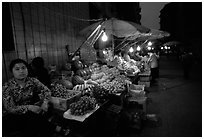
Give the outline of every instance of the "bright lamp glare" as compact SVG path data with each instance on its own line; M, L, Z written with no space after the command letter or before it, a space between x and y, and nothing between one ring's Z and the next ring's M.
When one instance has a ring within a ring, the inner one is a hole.
M160 48L163 50L163 47Z
M103 54L106 54L106 52L107 51L103 50Z
M132 52L135 50L131 47L130 47L129 52L133 53Z
M137 50L138 51L142 50L141 49L138 45Z
M170 49L170 47L167 48Z
M151 47L147 47L148 50L151 50Z
M152 42L148 42L148 46L151 46L152 44Z
M163 47L166 49L167 49L167 46Z
M108 39L108 38L105 32L104 32L102 37L102 41L107 41Z

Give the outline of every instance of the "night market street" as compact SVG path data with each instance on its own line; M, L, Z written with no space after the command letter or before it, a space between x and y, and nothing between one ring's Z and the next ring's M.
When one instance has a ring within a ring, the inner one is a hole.
M97 2L93 1L81 2L4 2L2 4L2 104L2 137L137 137L202 137L202 2L116 2Z
M161 121L159 121L158 127L151 127L145 126L140 136L154 137L158 136L160 137L164 136L169 137L176 137L174 136L183 137L202 136L202 75L202 69L201 64L194 64L194 65L190 72L190 79L188 80L183 79L182 75L183 75L181 64L175 57L169 57L167 60L167 57L163 56L160 61L160 77L158 80L158 85L152 86L149 90L148 96L151 100L147 107L147 113L157 114Z
M177 58L173 56L171 57L161 56L160 61L160 77L154 85L147 89L147 95L148 99L147 104L147 114L151 114L156 115L157 122L150 122L146 121L144 122L140 131L136 129L123 128L122 130L117 130L117 121L114 125L114 122L117 118L117 116L109 117L109 119L102 115L101 116L100 124L95 125L99 128L94 128L94 134L89 134L86 136L93 136L100 137L98 136L107 137L113 137L117 136L122 137L195 137L202 136L202 76L201 63L195 64L194 65L190 72L190 79L187 80L183 78L183 72L182 67L180 62ZM123 121L118 120L119 123ZM122 124L121 127L125 127Z

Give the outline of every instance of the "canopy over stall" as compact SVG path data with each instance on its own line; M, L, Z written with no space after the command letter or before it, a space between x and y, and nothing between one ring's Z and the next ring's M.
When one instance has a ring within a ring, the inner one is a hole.
M148 41L154 41L160 39L165 38L170 36L170 32L169 34L168 32L154 29L149 29L151 30L147 33L143 33L137 32L131 36L125 38L123 42L114 48L117 49L123 49L125 47L129 47L133 46L137 44L140 44L141 47L145 46L146 43L148 43Z
M170 34L167 32L162 31L153 29L150 29L146 27L133 22L129 21L120 20L115 18L110 18L110 19L97 22L88 26L80 31L78 35L81 36L85 37L86 39L82 44L77 50L74 54L73 56L80 50L82 46L93 46L93 45L98 39L102 34L106 34L107 36L111 37L112 43L112 48L116 50L119 49L129 46L133 45L140 41L144 41L144 44L149 40L159 39L164 37L168 37ZM120 38L123 38L123 40L119 45L115 46L114 42L114 38L113 36Z
M132 36L135 36L136 38L136 34L146 33L150 32L150 29L148 28L133 22L121 20L114 18L110 18L110 19L97 22L81 30L78 35L81 36L85 37L86 39L82 44L76 51L73 56L75 56L77 52L81 49L82 46L88 46L86 45L92 46L96 41L102 34L106 34L106 35L111 37L112 42L112 46L114 49L114 43L113 36L115 36L121 38L128 38Z

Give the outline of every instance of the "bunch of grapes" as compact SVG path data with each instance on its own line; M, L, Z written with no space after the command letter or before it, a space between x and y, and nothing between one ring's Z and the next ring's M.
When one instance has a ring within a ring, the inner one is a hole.
M66 88L66 87L61 84L57 83L51 85L51 90L52 94L50 94L54 97L58 97L62 98L67 99L71 98L79 93L80 92L75 91L71 91Z
M93 95L95 99L96 99L98 103L102 103L106 101L108 97L108 95L107 90L100 86L95 86L93 89Z
M70 106L70 111L72 115L80 116L85 114L89 112L95 108L96 106L96 99L92 97L84 96L82 97L81 97L78 101L71 104L70 104L69 108Z

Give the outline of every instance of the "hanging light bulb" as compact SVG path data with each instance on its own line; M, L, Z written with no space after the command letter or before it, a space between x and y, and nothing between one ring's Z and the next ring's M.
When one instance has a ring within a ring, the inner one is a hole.
M148 46L151 46L152 44L152 42L148 42Z
M106 52L107 51L103 50L103 54L106 54Z
M108 40L108 38L105 32L103 32L102 41L104 41L104 42Z
M139 50L140 52L141 48L139 46L136 48L138 52Z
M163 47L160 48L163 50Z
M149 50L151 50L151 47L149 46L146 48Z
M131 47L130 47L129 52L133 53L132 52L135 50Z

